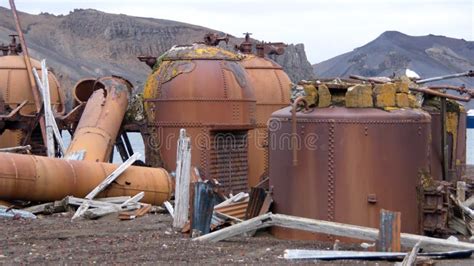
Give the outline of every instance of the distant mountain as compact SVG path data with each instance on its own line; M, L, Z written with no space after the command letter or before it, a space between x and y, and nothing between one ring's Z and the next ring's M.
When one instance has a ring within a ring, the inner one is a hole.
M158 56L176 44L190 44L196 41L202 41L205 33L218 31L211 29L175 21L110 14L90 9L85 10L81 9L74 11L67 15L61 15L57 16L46 13L35 15L20 13L21 22L26 34L27 45L32 56L39 59L46 58L49 66L53 68L63 83L63 87L67 87L79 79L113 74L123 76L140 88L150 71L147 66L136 59L137 55L153 55ZM285 54L276 58L295 82L312 76L312 65L307 61L303 44L288 46ZM8 35L16 32L10 9L0 7L0 43L9 43ZM224 48L233 49L235 44L240 43L242 39L232 37L229 44Z
M369 43L350 52L335 57L312 66L316 77L346 77L352 74L367 76L389 76L395 73L399 73L407 68L415 71L423 78L460 72L474 69L474 42L465 40L432 35L422 36L411 36L395 31L386 31L377 38ZM455 85L465 84L470 87L474 87L474 78L465 78L461 79L455 79L443 82L444 84L449 83Z

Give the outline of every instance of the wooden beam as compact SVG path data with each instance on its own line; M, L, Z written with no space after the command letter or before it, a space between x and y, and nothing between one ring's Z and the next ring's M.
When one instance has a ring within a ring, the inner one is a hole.
M88 194L87 194L85 198L89 200L93 199L95 196L101 192L116 179L142 155L138 152L134 154L126 161L117 168L105 179L95 188ZM78 208L75 213L71 219L72 220L73 220L79 217L86 212L89 206L89 202L86 202Z
M14 147L2 148L1 147L0 152L9 152L26 151L31 151L32 148L31 145L27 145L25 146L20 146Z
M88 194L84 197L87 199L92 199L105 189L114 181L126 170L137 160L141 157L141 154L138 152L132 155L128 160L123 163L110 174L110 175Z
M416 264L416 258L417 254L419 251L421 243L421 241L416 244L415 245L411 251L412 252L407 253L401 264L403 266L411 266Z
M168 212L172 217L174 220L174 209L172 205L169 201L165 201L163 204Z
M462 181L458 181L456 184L456 199L460 202L462 203L466 201L466 182Z
M186 132L184 128L180 130L180 135L177 146L176 180L175 185L175 206L173 223L173 227L181 230L185 225L189 218L189 193L190 181L191 153L190 138L186 136Z
M243 222L208 234L194 239L194 241L208 241L215 242L219 241L254 230L271 226L277 226L286 228L297 229L317 233L328 234L364 240L375 241L378 237L378 229L366 227L339 223L291 216L288 215L268 213ZM474 244L460 241L456 242L435 238L411 234L401 233L401 245L410 248L414 246L421 241L421 247L425 250L441 251L444 250L474 250Z
M46 89L44 88L44 84L42 80L40 79L36 69L37 68L33 68L33 73L36 80L37 87L41 93L42 94L44 110L45 124L46 141L45 142L47 150L47 156L50 157L55 157L54 137L53 132L52 126L49 117L49 112L50 108L48 108L49 102L50 99L47 98L46 93Z

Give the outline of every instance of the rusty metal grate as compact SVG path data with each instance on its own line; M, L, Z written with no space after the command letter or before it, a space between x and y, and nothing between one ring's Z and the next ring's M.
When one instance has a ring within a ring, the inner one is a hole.
M247 131L213 131L211 135L210 164L210 177L216 179L220 182L223 189L228 193L236 193L248 190L248 171L247 138Z

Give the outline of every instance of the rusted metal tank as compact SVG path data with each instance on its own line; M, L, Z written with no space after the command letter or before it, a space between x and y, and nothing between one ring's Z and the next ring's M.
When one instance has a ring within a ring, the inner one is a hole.
M291 81L281 66L276 63L271 59L246 53L246 57L241 62L247 72L255 94L256 100L256 129L250 131L248 139L249 147L248 157L249 165L249 186L252 187L258 184L262 175L268 172L268 145L267 122L273 112L290 104L290 97Z
M424 106L424 109L432 116L431 131L432 136L431 159L431 175L434 180L458 181L462 180L466 170L466 112L464 108L460 106L456 108L451 108L447 111L445 124L447 152L447 176L444 178L443 163L442 140L443 136L442 129L442 116L439 108L435 108L432 106ZM457 105L456 103L450 103L450 106Z
M430 143L430 115L419 109L401 109L389 112L373 108L349 108L341 107L319 108L306 112L298 112L296 116L296 135L292 135L291 107L287 107L273 113L269 126L270 149L270 185L273 189L274 205L274 212L378 228L379 224L379 212L381 208L401 212L402 232L420 233L420 209L417 197L417 189L424 173L428 172ZM274 228L273 232L277 237L300 239L324 239L324 236L297 231ZM293 162L293 147L296 147L297 161ZM296 136L296 145L292 146L292 136Z
M0 115L8 116L14 110L22 105L26 99L27 104L20 108L14 117L2 119L7 122L2 122L0 126L0 148L10 147L23 143L28 133L32 131L34 120L35 120L36 108L29 81L28 75L23 57L18 55L9 55L5 56L0 56ZM64 107L65 98L54 74L49 73L49 80L52 108L55 115L63 115L65 112L65 105ZM39 62L31 59L32 66L38 69L41 76L41 66ZM34 141L36 137L40 137L42 133L34 131L31 137ZM35 149L39 143L33 143L33 148ZM13 137L17 142L10 142ZM39 136L35 136L37 132ZM3 133L3 129L6 129Z
M9 56L0 56L0 91L3 96L3 102L8 108L13 109L20 105L23 101L28 100L28 102L25 107L20 110L20 114L25 116L32 115L36 113L35 105L32 94L24 60L22 56L14 55ZM65 99L60 89L59 84L54 74L49 73L49 80L51 100L52 107L55 112L60 114L64 114L64 103ZM33 59L31 60L32 66L36 68L41 77L41 63Z
M247 190L248 183L247 136L248 130L255 128L255 99L254 92L246 72L239 63L241 56L217 47L199 44L184 46L176 46L160 57L146 83L144 91L144 102L147 119L148 129L144 137L147 164L154 166L161 166L170 171L174 171L176 167L176 145L179 135L179 128L185 128L191 139L192 165L197 166L203 178L214 178L220 181L225 190L232 192Z
M0 153L0 199L11 200L50 201L59 200L69 195L84 197L118 167L118 165L86 161L68 160L29 155L24 155L9 153ZM159 205L170 198L173 185L170 177L165 169L131 166L126 171L102 193L97 197L122 196L133 196L142 191L146 193L142 202Z
M127 108L129 97L132 87L131 83L124 79L119 77L105 77L98 79L82 80L75 88L74 94L76 101L81 102L88 100L71 142L66 152L66 157L79 152L84 152L83 160L99 162L105 162L109 160L110 156Z

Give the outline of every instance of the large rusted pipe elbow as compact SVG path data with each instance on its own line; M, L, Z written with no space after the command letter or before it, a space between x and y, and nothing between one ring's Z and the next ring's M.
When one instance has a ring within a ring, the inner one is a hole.
M90 79L80 81L75 87L74 96L77 102L82 102L87 101L86 105L77 127L70 145L66 152L66 157L78 152L85 151L84 160L99 162L103 162L108 161L114 144L128 106L129 97L133 86L127 80L117 77L105 77L95 80Z

